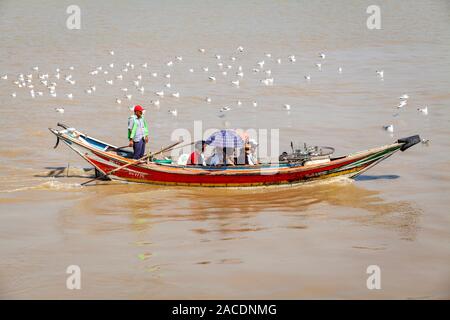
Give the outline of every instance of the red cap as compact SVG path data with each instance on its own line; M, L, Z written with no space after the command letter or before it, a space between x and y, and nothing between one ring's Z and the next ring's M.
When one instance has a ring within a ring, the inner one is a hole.
M137 104L134 108L134 112L139 111L143 111L144 109L142 106L138 105Z

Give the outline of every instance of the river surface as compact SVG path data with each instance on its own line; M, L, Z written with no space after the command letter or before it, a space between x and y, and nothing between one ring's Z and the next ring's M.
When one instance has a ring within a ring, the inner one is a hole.
M368 1L75 1L1 1L0 6L0 76L0 107L0 299L76 299L85 298L166 299L175 298L298 299L302 298L439 299L450 298L450 6L448 1L378 1L381 11L381 30L369 30L366 25ZM53 150L55 140L47 128L62 122L117 146L127 145L126 128L130 105L143 104L150 127L150 150L155 150L173 142L176 130L185 129L194 134L194 121L201 121L202 129L215 128L276 129L279 133L279 151L288 151L290 142L335 146L338 156L390 143L416 133L428 141L391 157L354 180L344 179L285 188L222 189L167 187L114 182L82 187L78 184L92 175L89 165L63 144ZM72 264L81 268L81 290L66 289L66 268ZM71 30L66 27L68 5L77 4L81 11L81 30ZM373 265L381 267L381 289L367 289L367 267ZM32 80L20 89L15 83L22 74ZM410 95L406 106L397 109L402 94ZM45 87L56 82L55 97ZM390 123L395 127L392 135L382 128ZM274 84L266 87L261 81L273 77ZM139 80L145 91L139 92L133 82ZM428 105L428 116L416 110ZM167 94L161 99L154 94L162 89ZM230 82L240 78L239 88ZM240 65L245 76L236 75ZM64 113L55 112L55 108L64 108ZM375 71L384 70L383 79ZM169 95L179 91L179 99ZM175 118L168 110L178 110ZM150 102L160 99L159 107ZM221 113L225 105L232 109ZM85 92L95 85L93 93ZM101 66L96 75L90 73ZM262 68L256 63L265 60Z

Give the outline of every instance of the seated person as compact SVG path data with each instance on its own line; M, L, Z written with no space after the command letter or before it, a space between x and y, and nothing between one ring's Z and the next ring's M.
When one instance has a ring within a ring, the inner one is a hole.
M223 148L219 147L216 147L212 156L208 159L208 164L211 166L223 165Z
M248 165L257 165L258 163L258 161L256 155L256 149L257 145L258 145L256 141L252 139L251 138L247 144L246 142L245 149L245 164Z
M225 158L224 156L224 161L226 164L227 165L233 166L235 165L235 161L234 148L224 148L224 152Z
M206 145L206 142L203 140L195 143L195 148L194 153L193 151L188 159L187 164L188 165L201 165L206 166L206 162L205 160L204 153Z

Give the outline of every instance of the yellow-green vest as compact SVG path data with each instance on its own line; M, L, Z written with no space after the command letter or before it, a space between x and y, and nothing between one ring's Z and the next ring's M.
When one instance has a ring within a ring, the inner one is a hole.
M128 138L129 140L134 138L135 137L138 125L137 117L138 116L134 115L130 117L133 118L134 123L133 126L132 130L128 130ZM147 122L143 116L141 116L142 119L144 123L144 136L148 136L148 126Z

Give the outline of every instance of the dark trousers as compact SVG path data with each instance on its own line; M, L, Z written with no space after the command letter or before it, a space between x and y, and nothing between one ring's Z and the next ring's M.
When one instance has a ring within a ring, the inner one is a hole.
M141 141L135 142L133 144L133 149L134 153L133 155L133 159L139 159L143 157L145 153L145 140L143 139L139 140Z

